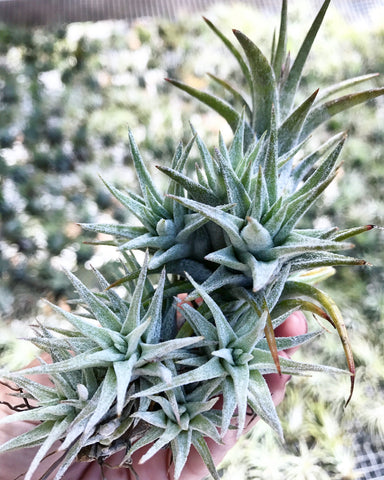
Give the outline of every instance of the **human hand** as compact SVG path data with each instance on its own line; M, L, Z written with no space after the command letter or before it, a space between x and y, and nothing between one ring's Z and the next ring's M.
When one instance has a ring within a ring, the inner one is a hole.
M141 480L172 480L173 476L169 450L162 450L142 465L138 463L141 457L149 447L144 447L132 455L133 467ZM16 451L0 455L0 480L14 480L23 478L36 451L33 447L22 451ZM101 466L96 462L85 463L79 462L72 465L64 476L62 480L95 480L101 478ZM304 334L307 330L307 325L304 315L300 312L294 312L275 332L277 336L292 336ZM182 474L182 480L200 480L208 473L204 463L196 451L192 448ZM215 464L219 464L226 454L236 443L236 431L229 430L223 439L224 445L219 445L212 441L207 440ZM276 406L284 399L286 384L291 376L285 375L271 374L265 376L272 395L273 400ZM0 444L31 429L33 424L29 422L21 422L4 425L0 429ZM134 480L135 476L131 471L125 468L111 468L105 465L104 470L105 480ZM33 478L37 480L42 476L50 465L61 456L61 452L56 452L40 465ZM9 392L5 386L0 385L0 401L7 401L16 404L8 394ZM111 466L118 465L122 454L116 454L109 459L107 464ZM7 406L0 404L0 418L11 413ZM281 356L289 357L296 351L298 347L279 352ZM249 422L244 431L245 434L257 423L258 417ZM50 475L49 480L53 478L54 474Z

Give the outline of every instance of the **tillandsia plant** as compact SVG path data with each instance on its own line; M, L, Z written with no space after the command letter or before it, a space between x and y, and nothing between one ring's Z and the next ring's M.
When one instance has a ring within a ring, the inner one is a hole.
M264 375L269 373L302 374L319 371L351 375L350 401L353 392L355 368L347 331L339 310L330 297L313 284L326 277L333 266L367 264L364 260L338 253L351 247L350 238L375 227L371 224L344 230L334 229L299 228L301 218L337 175L339 157L346 135L342 132L309 153L308 140L315 128L335 114L384 93L384 87L332 98L340 91L370 80L374 75L357 77L318 91L297 106L296 96L305 62L330 1L325 0L292 64L286 51L287 29L287 1L283 1L279 36L273 44L270 61L246 35L234 29L238 46L206 19L207 23L237 60L249 92L242 92L220 78L211 77L233 96L234 105L174 80L169 81L218 112L227 120L234 133L229 146L220 135L217 147L212 153L192 126L192 140L184 147L180 144L169 166L158 167L169 179L168 189L161 193L151 178L131 132L128 136L142 194L123 192L105 182L109 190L142 224L82 224L84 229L114 236L107 244L117 246L125 260L125 272L112 285L95 270L102 291L94 293L68 272L79 297L76 313L51 306L71 324L69 329L40 325L32 342L51 356L52 362L6 375L5 380L15 382L27 402L25 410L5 418L2 424L25 419L40 422L34 429L1 445L0 453L33 445L40 447L24 479L29 480L54 443L60 439L61 461L44 475L44 480L58 467L54 480L60 480L74 460L97 460L103 464L114 452L123 451L120 467L130 467L131 455L146 444L149 448L140 461L146 461L166 446L172 453L176 479L180 478L192 445L199 452L213 478L219 478L205 439L221 442L228 429L236 429L239 437L244 429L248 407L282 436L282 429ZM311 341L321 333L317 331L294 337L276 338L273 330L297 310L309 311L331 323L338 332L350 371L293 361L278 352ZM195 144L200 156L194 179L185 173ZM48 387L28 378L32 374L46 374L52 383ZM144 261L140 266L132 251L145 251ZM126 295L120 296L113 288L124 287ZM177 296L183 293L188 295L182 302ZM215 407L220 396L222 408ZM33 399L35 408L28 407Z

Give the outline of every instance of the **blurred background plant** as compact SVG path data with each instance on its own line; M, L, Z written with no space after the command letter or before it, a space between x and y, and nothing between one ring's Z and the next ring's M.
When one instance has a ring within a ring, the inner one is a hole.
M116 267L118 256L113 248L90 245L82 242L98 240L76 226L78 222L124 221L125 211L111 198L98 177L98 173L120 188L136 189L127 139L127 127L132 128L149 168L171 156L180 140L187 141L190 136L188 121L192 122L208 145L215 146L219 129L228 139L231 134L221 119L163 81L164 77L178 78L196 87L214 89L206 72L228 78L237 76L236 68L197 14L174 21L144 18L129 24L123 21L71 24L65 27L25 29L0 25L0 316L0 364L22 365L29 360L24 345L15 337L25 335L26 325L38 315L43 318L53 315L38 300L43 296L61 303L72 296L72 290L61 270L64 264L91 285L90 264L100 268L111 281L117 278ZM222 469L223 479L337 479L384 478L384 389L384 269L384 232L379 230L356 238L356 254L371 262L373 267L340 269L324 286L340 305L349 329L358 367L356 392L352 403L345 411L342 406L349 387L324 377L294 381L280 410L287 443L282 447L273 434L260 425L232 451ZM321 202L304 219L309 226L315 217L322 227L335 224L347 227L368 223L384 225L384 106L382 98L334 118L316 137L348 129L349 137L343 153L344 165L339 179L325 193ZM314 47L305 76L303 97L325 84L364 73L384 72L384 7L369 22L349 23L336 8L331 8ZM268 51L272 24L277 17L240 5L214 6L204 13L223 29L239 28ZM290 2L290 49L295 52L301 37L314 15L313 2ZM345 365L336 335L308 347L317 361ZM375 457L382 460L381 475L367 476L359 462L359 446L367 443L380 450Z

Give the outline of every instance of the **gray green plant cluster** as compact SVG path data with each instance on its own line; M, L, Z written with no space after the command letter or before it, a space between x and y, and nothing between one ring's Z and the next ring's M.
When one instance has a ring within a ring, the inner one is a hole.
M248 407L282 437L282 428L263 374L273 373L301 375L316 371L350 374L351 380L350 401L354 386L355 366L347 331L338 307L328 295L313 284L329 273L328 267L367 264L364 260L338 253L351 247L349 238L375 228L372 224L346 229L301 228L299 221L339 173L338 157L345 141L345 133L334 135L312 151L306 151L313 131L334 115L384 93L383 87L338 96L341 92L372 79L372 75L356 77L314 93L303 101L296 102L303 68L330 1L325 0L292 63L287 52L287 1L282 2L281 25L269 61L249 37L234 29L236 44L206 19L208 25L234 56L245 79L245 92L214 76L213 80L231 94L239 109L221 98L174 80L169 81L221 114L234 132L229 147L220 135L217 147L212 153L192 125L192 138L185 147L180 143L169 165L157 167L169 178L168 188L161 192L154 183L130 131L129 138L141 194L128 190L122 191L104 181L110 192L141 224L81 224L85 230L114 236L108 244L116 245L125 258L125 275L112 285L96 270L100 291L95 294L71 273L67 273L79 297L75 313L53 306L73 328L39 327L32 342L52 356L53 362L5 376L38 402L38 408L24 410L2 421L39 420L40 425L0 447L0 452L31 446L41 445L25 478L29 479L56 440L61 440L62 460L54 480L59 480L75 459L95 459L103 463L116 451L125 451L121 466L129 466L132 453L146 445L151 445L141 461L147 460L165 446L171 449L176 478L180 478L192 444L199 452L213 478L219 478L205 439L210 438L219 443L229 428L236 429L239 437L243 431ZM297 310L309 311L329 322L338 331L350 371L297 361L278 356L281 350L307 343L322 333L317 331L296 337L276 338L273 331ZM194 178L186 174L194 143L200 153ZM27 378L32 373L48 374L53 386L46 387ZM133 254L136 249L145 252L141 265ZM118 295L113 288L122 287L126 295ZM189 294L183 302L176 299L182 293ZM201 298L201 306L187 303ZM223 407L214 408L220 396ZM176 311L184 319L178 323Z

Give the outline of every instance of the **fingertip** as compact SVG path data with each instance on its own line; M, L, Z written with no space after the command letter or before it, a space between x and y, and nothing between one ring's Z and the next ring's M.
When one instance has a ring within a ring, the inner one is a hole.
M301 311L296 311L287 317L283 324L275 329L275 335L278 337L288 337L306 334L308 330L308 326L306 318Z

